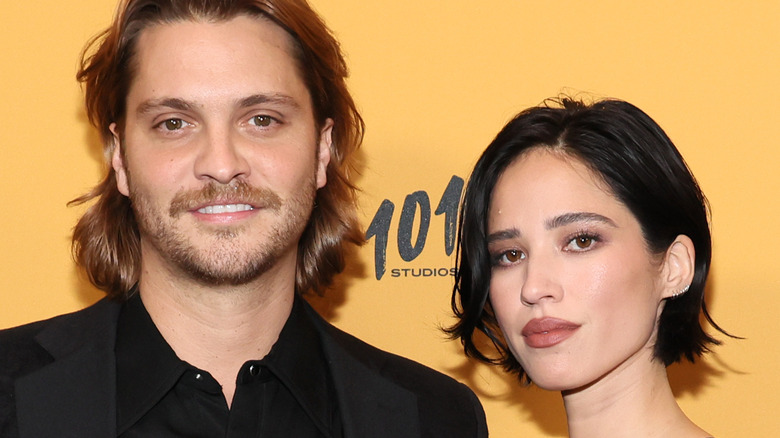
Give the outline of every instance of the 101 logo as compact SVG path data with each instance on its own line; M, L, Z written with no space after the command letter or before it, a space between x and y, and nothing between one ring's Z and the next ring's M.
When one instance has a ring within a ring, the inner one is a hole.
M421 254L425 246L431 219L431 203L427 192L421 190L408 194L405 198L401 212L396 236L399 255L406 262L411 262ZM374 239L374 267L376 279L380 280L386 272L387 252L391 223L395 210L395 203L385 198L379 207L366 231L366 240ZM435 216L443 216L444 224L444 249L447 256L451 255L455 245L457 218L459 203L465 180L453 174L445 189L434 212ZM412 242L414 222L419 213L417 236L414 242Z

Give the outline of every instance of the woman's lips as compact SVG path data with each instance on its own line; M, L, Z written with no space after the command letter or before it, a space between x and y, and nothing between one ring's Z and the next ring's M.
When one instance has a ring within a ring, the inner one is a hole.
M533 320L526 324L521 333L526 344L533 348L549 348L562 342L574 334L580 325L564 320L548 317Z

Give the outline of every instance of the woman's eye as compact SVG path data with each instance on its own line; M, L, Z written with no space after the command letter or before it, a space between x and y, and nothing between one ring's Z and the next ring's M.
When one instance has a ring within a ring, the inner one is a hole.
M590 249L597 242L598 238L595 236L583 234L584 235L579 235L570 240L567 246L567 249L576 251L580 251Z
M267 127L271 125L274 121L272 117L264 115L256 115L258 116L253 116L250 120L250 124L260 127Z
M173 131L181 129L188 124L181 119L177 119L173 118L174 119L168 119L162 122L162 126L169 131Z
M522 251L516 250L509 250L499 254L496 258L497 264L502 265L507 265L516 263L524 259L525 255Z

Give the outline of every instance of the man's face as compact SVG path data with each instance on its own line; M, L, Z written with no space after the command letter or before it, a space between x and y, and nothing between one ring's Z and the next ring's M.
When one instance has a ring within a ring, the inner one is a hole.
M121 149L116 147L112 162L117 174L118 189L131 199L141 235L142 271L161 270L172 279L183 278L210 285L248 283L271 269L294 279L298 241L310 215L316 190L325 186L332 124L329 119L321 129L315 124L310 96L295 64L290 36L278 26L264 19L241 16L224 22L184 21L150 27L139 36L134 60L135 74L127 98L125 127L121 134L114 123L111 128Z

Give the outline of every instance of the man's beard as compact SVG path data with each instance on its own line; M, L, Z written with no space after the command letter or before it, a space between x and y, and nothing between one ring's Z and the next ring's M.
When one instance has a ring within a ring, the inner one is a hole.
M296 246L309 219L316 191L313 177L291 198L285 202L275 193L266 189L254 188L243 182L234 182L229 185L211 183L200 190L182 191L174 197L166 214L163 208L154 204L153 200L130 183L130 197L142 240L146 240L163 259L193 280L205 285L242 285L256 279L273 267L285 252ZM252 224L232 225L191 226L190 237L181 228L181 222L177 222L187 211L205 204L223 204L228 200L262 207L258 217L251 218ZM208 248L199 249L192 241L198 234L207 242ZM263 233L259 241L257 232L261 229Z

